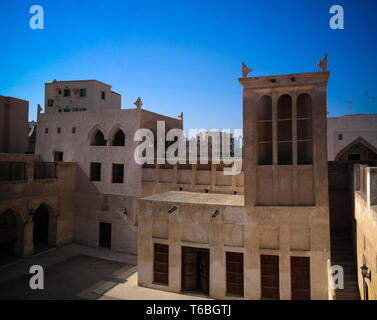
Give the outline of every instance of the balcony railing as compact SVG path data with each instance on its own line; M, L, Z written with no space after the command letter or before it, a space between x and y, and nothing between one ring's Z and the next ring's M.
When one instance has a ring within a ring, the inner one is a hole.
M34 179L50 179L57 178L56 169L56 162L35 162L34 165Z
M0 161L0 181L15 181L26 180L26 163L22 162L16 162Z

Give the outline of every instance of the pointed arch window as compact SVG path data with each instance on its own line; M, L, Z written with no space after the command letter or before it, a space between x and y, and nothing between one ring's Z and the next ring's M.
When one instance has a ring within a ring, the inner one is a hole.
M113 142L112 146L124 146L125 144L125 136L124 132L120 129L118 129L114 135Z
M101 130L97 129L93 134L91 138L91 145L94 146L106 146L106 141L103 134Z

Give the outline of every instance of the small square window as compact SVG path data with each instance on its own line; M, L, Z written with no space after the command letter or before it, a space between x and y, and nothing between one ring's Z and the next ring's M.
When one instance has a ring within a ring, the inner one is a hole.
M70 89L64 89L64 96L66 97L70 97Z
M84 89L80 89L80 97L86 97L86 88L82 88Z
M63 152L57 151L55 151L54 154L54 161L57 162L63 162Z
M90 166L90 180L93 181L100 181L101 179L101 163L91 163Z
M74 127L72 127L72 134L75 134L76 132L76 128Z
M61 128L57 128L57 133L60 134L61 132Z
M105 92L103 91L101 91L101 99L104 100L105 100Z
M53 99L49 99L48 102L48 107L52 107L53 105L54 100Z
M45 134L48 134L48 128L45 128Z
M124 169L124 165L122 164L113 164L112 179L112 183L123 183Z
M338 134L338 140L343 140L343 134Z

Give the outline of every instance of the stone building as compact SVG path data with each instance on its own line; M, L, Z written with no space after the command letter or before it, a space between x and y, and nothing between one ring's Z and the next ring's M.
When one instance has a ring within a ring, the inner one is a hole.
M357 165L354 169L354 222L355 226L354 239L357 267L357 275L360 295L363 300L377 300L377 283L376 279L377 269L377 166ZM367 267L364 276L361 274L361 266Z
M49 83L45 83L45 112L49 113L77 111L84 111L89 107L92 111L96 110L99 111L105 109L121 109L121 96L117 93L111 90L111 86L96 80L56 81L58 80L54 80Z
M328 158L329 161L351 160L356 161L377 160L377 114L358 114L356 115L346 115L342 117L331 117L327 119Z
M244 132L243 159L244 169L243 174L244 196L237 194L189 192L194 190L170 191L138 199L135 222L138 226L138 285L175 292L198 291L213 298L258 299L328 299L328 284L327 265L330 255L326 130L326 90L329 71L309 73L258 77L247 77L247 71L239 80L243 88L243 112Z
M11 153L25 153L28 149L28 112L29 102L27 101L11 97L0 96L0 152Z
M28 102L14 98L8 98L0 97L1 125L5 133L1 135L2 145L0 156L0 264L8 263L16 257L27 257L51 246L59 246L63 244L72 242L74 231L74 192L76 173L76 164L67 162L63 163L41 162L39 155L25 154L28 147Z
M166 130L174 128L182 128L182 121L154 113L141 108L142 103L140 99L135 103L137 107L133 109L121 109L120 96L112 91L110 86L94 80L86 81L55 81L45 84L46 107L45 112L38 114L38 124L36 148L35 152L40 155L42 161L60 161L77 163L77 174L75 194L75 234L74 238L76 242L92 246L102 246L113 250L135 254L137 253L136 234L136 228L133 224L133 207L134 199L143 195L142 176L142 168L134 160L134 151L139 142L134 141L135 132L140 128L148 128L156 132L156 121L161 120L165 121Z

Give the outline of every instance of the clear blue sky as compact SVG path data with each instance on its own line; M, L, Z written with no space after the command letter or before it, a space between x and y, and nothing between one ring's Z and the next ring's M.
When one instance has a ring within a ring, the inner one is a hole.
M245 61L255 71L250 75L266 75L317 71L316 64L324 54L328 53L328 67L331 73L328 89L328 108L331 117L349 113L344 100L353 100L357 102L353 109L355 113L365 113L366 99L365 90L369 91L369 111L372 110L372 97L377 96L377 0L346 1L308 0L290 1L192 0L150 1L40 0L27 1L15 0L1 0L0 11L1 48L0 53L0 94L30 100L29 119L36 119L36 104L44 105L44 83L54 79L61 80L96 79L112 85L114 90L122 95L122 107L135 107L131 104L140 96L146 109L175 117L183 110L186 128L231 128L242 128L242 90L238 80L241 75L241 62ZM336 3L344 7L345 19L345 30L332 30L329 26L329 8ZM29 26L29 9L34 3L44 7L45 30L31 30Z

